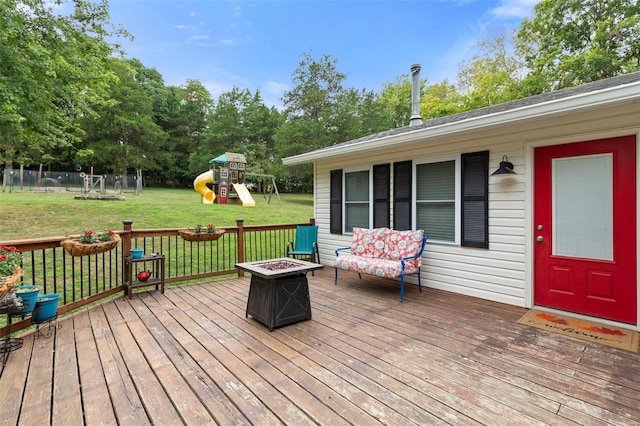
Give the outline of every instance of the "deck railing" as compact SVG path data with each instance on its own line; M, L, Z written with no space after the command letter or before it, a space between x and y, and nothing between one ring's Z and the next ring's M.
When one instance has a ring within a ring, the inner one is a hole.
M224 227L226 232L216 241L188 242L179 236L180 228L160 229L133 229L133 221L123 221L123 231L117 231L123 241L115 249L101 254L78 257L70 256L59 244L69 236L61 236L23 240L1 241L0 245L16 246L23 254L23 285L42 285L44 294L57 293L61 295L58 310L58 315L125 291L126 275L125 257L129 256L131 248L142 248L145 254L160 253L165 256L165 280L167 284L181 282L194 282L227 275L243 276L243 272L235 267L235 263L263 260L286 256L286 244L295 239L295 230L298 225L314 225L315 220L304 223L247 226L242 219L238 219L235 226ZM30 318L12 320L10 333L31 326ZM1 321L0 337L7 334L6 322Z

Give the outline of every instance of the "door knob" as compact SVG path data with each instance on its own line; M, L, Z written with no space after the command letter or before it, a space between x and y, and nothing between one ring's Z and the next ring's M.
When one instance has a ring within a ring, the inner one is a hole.
M544 241L544 237L542 236L537 236L536 239L537 242L542 242Z

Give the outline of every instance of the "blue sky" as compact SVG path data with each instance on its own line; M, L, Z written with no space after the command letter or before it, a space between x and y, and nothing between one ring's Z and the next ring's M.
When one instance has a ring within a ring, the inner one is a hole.
M241 1L187 0L110 0L111 21L124 27L136 38L123 44L128 57L138 58L145 66L155 68L162 74L167 85L182 85L189 79L196 79L206 86L214 98L234 87L260 92L267 105L280 107L283 92L292 88L292 74L298 66L304 52L310 52L315 60L326 54L337 60L337 70L347 75L344 86L379 92L385 82L395 82L398 76L410 73L410 66L416 62L422 65L421 77L433 83L448 79L453 82L461 60L470 58L475 44L491 30L496 34L518 27L523 18L530 17L536 0L420 0L406 1L368 0L263 0Z

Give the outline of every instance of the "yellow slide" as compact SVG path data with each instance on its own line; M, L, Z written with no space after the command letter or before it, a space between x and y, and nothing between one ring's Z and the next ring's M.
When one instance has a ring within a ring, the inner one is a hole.
M216 197L215 193L207 187L206 183L212 183L214 174L213 170L209 170L197 176L194 180L193 184L194 188L202 197L202 202L205 204L213 204Z
M233 183L233 187L242 202L243 207L255 207L255 202L245 184L241 184Z

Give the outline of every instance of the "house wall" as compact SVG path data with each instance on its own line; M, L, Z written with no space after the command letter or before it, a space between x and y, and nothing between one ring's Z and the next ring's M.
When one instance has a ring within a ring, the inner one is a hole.
M514 165L517 175L492 176L489 180L489 249L480 249L433 242L428 242L423 261L423 285L454 292L524 307L532 307L532 229L533 151L535 146L574 142L640 133L640 106L631 102L624 105L577 113L566 113L561 116L531 118L519 123L505 123L489 128L477 129L431 138L423 138L395 145L391 139L387 148L364 150L355 153L318 160L315 164L315 215L319 230L320 263L333 266L334 248L350 246L351 235L329 234L329 176L331 170L348 169L373 165L486 150L490 151L490 173L495 170L505 154Z

